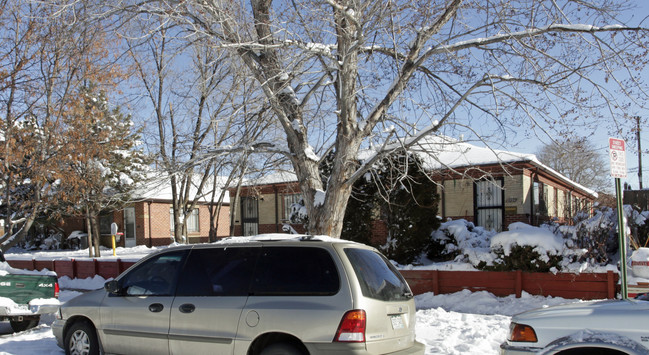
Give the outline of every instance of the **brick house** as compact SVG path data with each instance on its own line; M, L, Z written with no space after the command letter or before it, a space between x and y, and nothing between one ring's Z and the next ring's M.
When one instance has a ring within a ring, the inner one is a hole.
M589 210L597 197L597 193L574 182L543 164L532 154L524 154L481 147L442 136L431 136L410 149L420 157L425 169L430 172L432 183L437 183L440 199L437 213L443 219L465 219L486 228L502 231L512 222L521 222L536 225L553 218L567 224L578 211ZM300 199L300 190L295 174L285 173L270 176L241 186L240 197L233 212L234 235L249 235L258 233L281 232L290 212L290 205ZM377 235L385 234L385 228L380 221L372 221ZM230 188L230 200L235 201L236 190Z
M119 232L124 234L117 246L126 247L143 245L148 247L166 245L173 243L173 219L171 190L168 182L143 185L136 193L135 202L121 210L105 214L100 217L100 228L102 245L110 247L110 227L113 222L117 224ZM210 202L207 197L211 194L205 194L205 198L200 198L195 210L189 218L187 223L188 233L188 243L209 242L210 223L209 210ZM217 238L229 237L230 229L230 215L229 196L226 194L224 203L219 214L218 223ZM87 231L85 219L79 218L68 218L63 221L61 226L66 236L75 231Z

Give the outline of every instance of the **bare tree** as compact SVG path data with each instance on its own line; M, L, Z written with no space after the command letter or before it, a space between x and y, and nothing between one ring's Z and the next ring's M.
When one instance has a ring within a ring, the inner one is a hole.
M167 25L163 23L152 23L147 20L132 25L128 32L132 34L128 42L128 54L134 65L139 81L138 86L144 89L147 107L151 107L157 131L153 140L157 148L158 164L166 174L167 182L171 184L172 200L173 235L177 242L185 242L187 234L187 220L198 204L207 200L210 205L210 237L215 239L219 212L225 197L223 184L233 180L250 151L241 147L266 130L265 115L259 114L258 110L263 110L263 104L256 104L251 95L255 88L230 59L225 51L217 51L198 37L188 42L182 37L178 26ZM146 32L156 25L162 26L158 31ZM213 153L208 157L203 154L208 149Z
M2 160L2 181L0 185L5 233L0 239L3 249L9 248L25 236L41 213L47 209L50 215L57 213L55 193L62 160L67 160L67 155L59 155L61 146L56 132L60 124L61 113L76 99L74 92L88 80L95 80L103 85L110 83L115 79L114 67L107 58L110 45L106 40L101 22L92 24L78 20L88 17L83 4L71 4L74 14L57 12L56 8L44 3L25 0L12 1L0 1L0 105L3 115L0 129L3 138L0 160Z
M352 185L380 156L388 153L385 142L397 140L399 149L405 149L426 134L437 132L466 132L481 140L507 138L513 126L539 129L549 134L568 132L576 124L583 128L609 121L615 130L623 123L614 120L621 108L644 101L647 91L635 73L644 66L646 31L640 24L624 25L616 16L631 4L623 1L528 1L504 0L475 2L456 0L414 2L324 0L283 2L252 0L248 3L195 0L181 1L113 2L105 5L104 13L116 11L133 16L157 16L161 24L180 25L179 38L208 40L211 47L237 54L255 79L276 119L284 130L286 144L274 144L275 151L284 152L292 164L298 177L309 217L308 232L339 236L345 209ZM319 177L318 165L327 151L335 154L330 178L324 184ZM374 149L376 156L361 165L357 164L360 148Z
M600 154L590 141L587 138L580 137L544 145L536 155L540 160L543 163L574 181L586 187L599 192L610 191L612 187L608 164L606 158Z

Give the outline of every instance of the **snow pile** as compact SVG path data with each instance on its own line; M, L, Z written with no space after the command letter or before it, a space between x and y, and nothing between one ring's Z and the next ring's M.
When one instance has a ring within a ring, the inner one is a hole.
M44 269L40 271L28 270L17 269L12 267L6 262L0 262L0 276L4 276L9 274L18 275L30 275L53 276L57 276L55 272Z
M632 261L637 262L649 262L649 248L640 248L636 250L635 250L632 255L631 257Z
M55 298L41 299L37 299L31 300L28 306L23 304L16 304L12 299L4 297L0 297L0 314L5 315L31 315L33 314L30 309L34 309L35 310L41 307L52 307L55 309L60 306L59 300Z
M510 316L532 309L564 304L576 300L569 300L559 297L548 297L531 295L523 290L520 298L516 298L514 294L506 297L498 297L486 291L472 292L468 290L463 290L452 294L445 294L435 295L431 292L415 296L416 305L418 309L442 308L448 311L471 313L490 315L497 315L495 314Z
M510 255L512 246L514 245L525 246L530 246L541 255L548 254L552 254L556 255L562 252L564 248L564 243L562 239L546 229L531 226L520 222L509 224L509 231L499 233L492 238L491 243L491 249L502 248L505 255Z
M89 277L85 279L80 279L76 278L71 280L69 276L63 276L58 279L60 288L62 289L81 290L95 290L103 288L105 283L110 280L112 280L112 277L107 280L102 277L96 274L93 278Z

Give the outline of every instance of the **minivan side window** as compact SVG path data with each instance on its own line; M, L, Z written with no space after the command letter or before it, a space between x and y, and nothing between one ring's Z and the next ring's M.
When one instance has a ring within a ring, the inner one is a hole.
M181 264L186 251L182 250L158 255L144 262L120 279L120 286L123 291L122 295L131 296L140 296L144 295L153 296L172 296Z
M340 281L338 271L330 253L325 249L314 247L270 247L263 248L256 268L252 291L254 296L327 296L336 294L340 288Z
M248 296L250 283L257 256L260 248L229 247L222 248L193 249L190 253L184 269L180 276L176 292L176 296Z
M344 250L348 258L359 281L362 292L365 297L386 301L401 301L406 300L412 297L409 287L401 275L387 259L381 255L371 250L364 249L346 248Z

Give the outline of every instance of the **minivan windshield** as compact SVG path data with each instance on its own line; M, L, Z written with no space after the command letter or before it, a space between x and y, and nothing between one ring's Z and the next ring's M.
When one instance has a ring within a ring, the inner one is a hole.
M361 289L364 296L370 298L385 301L401 301L406 300L412 297L409 287L401 275L386 258L374 251L365 249L349 248L345 248L345 252L360 283Z

